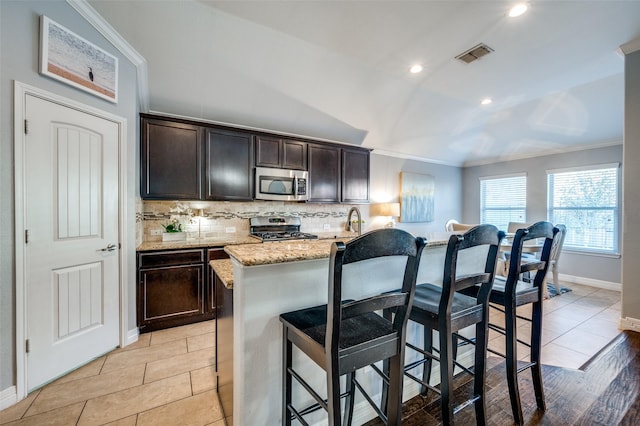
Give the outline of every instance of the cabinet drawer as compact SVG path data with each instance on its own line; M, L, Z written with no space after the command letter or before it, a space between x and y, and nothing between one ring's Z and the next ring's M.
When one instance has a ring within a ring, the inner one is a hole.
M207 261L215 260L220 259L225 259L229 258L229 256L224 250L224 248L216 248L214 249L208 249L207 252Z
M194 250L181 250L157 252L145 252L139 253L139 269L149 268L153 268L176 265L182 265L204 263L204 249L196 249Z

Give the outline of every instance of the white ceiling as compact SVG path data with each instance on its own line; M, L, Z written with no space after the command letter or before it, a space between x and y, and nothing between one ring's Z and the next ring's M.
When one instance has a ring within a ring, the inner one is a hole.
M150 110L360 145L382 153L455 165L470 165L622 142L624 87L624 58L616 52L620 46L640 38L640 0L556 1L530 1L528 13L516 19L505 16L511 1L419 1L389 0L365 1L289 1L89 0L90 4L148 61ZM470 64L455 60L455 56L482 42L495 52ZM419 61L426 69L419 75L408 74L409 66ZM479 105L484 97L494 98L490 106Z

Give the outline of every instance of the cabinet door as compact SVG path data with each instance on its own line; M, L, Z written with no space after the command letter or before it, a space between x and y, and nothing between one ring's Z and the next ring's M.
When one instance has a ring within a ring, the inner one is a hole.
M206 199L214 200L249 201L253 200L253 147L252 136L247 133L208 128L206 132L205 144L206 148Z
M288 140L283 140L282 151L282 167L286 169L307 170L307 142Z
M368 150L360 150L342 149L342 186L341 191L342 197L342 201L346 203L369 203L370 162L370 154Z
M310 188L309 192L310 196L309 201L312 202L335 203L340 202L340 183L341 179L340 160L340 148L332 146L322 145L308 144L309 170L309 184Z
M281 168L281 156L282 140L279 138L264 136L256 136L256 166L264 167Z
M208 280L207 292L206 297L206 308L207 312L216 313L216 279L217 277L213 269L209 267L208 270L209 275ZM223 250L225 249L221 247L219 248L212 248L207 250L207 256L208 262L212 260L223 259L228 259L229 255Z
M202 199L202 129L198 126L161 120L141 118L141 198L146 199Z
M203 264L198 265L187 265L141 270L140 275L138 297L138 324L143 332L194 322L204 319L205 309L203 286L205 269Z

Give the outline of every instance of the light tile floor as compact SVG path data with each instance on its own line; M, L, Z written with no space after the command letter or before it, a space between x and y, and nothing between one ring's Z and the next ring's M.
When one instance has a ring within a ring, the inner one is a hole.
M31 393L25 400L0 412L0 424L21 425L188 425L204 425L223 426L225 423L215 389L214 359L215 323L209 321L140 335L139 341L122 349L118 349ZM620 292L570 284L572 291L544 302L543 363L577 369L618 334L617 323L620 316ZM503 345L501 336L491 333L490 346L499 350ZM528 325L523 323L518 329L525 332Z

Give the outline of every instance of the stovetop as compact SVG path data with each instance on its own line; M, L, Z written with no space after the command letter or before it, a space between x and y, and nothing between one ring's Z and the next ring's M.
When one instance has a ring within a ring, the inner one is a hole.
M317 239L318 235L300 232L301 219L298 217L260 217L250 218L250 236L260 239L262 241L278 241L302 239Z

